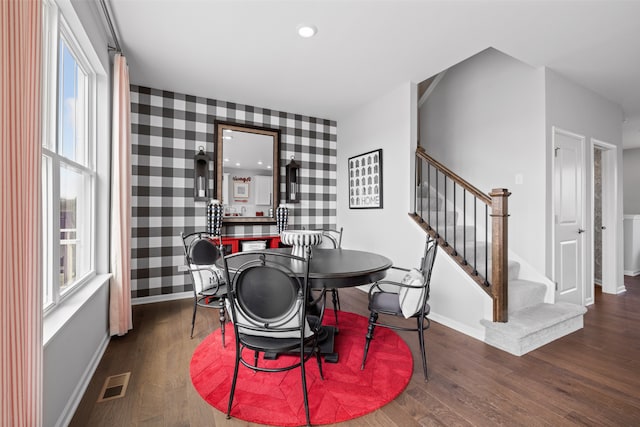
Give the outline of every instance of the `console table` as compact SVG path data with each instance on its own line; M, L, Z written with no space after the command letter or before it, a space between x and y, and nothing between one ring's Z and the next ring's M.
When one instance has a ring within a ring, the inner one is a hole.
M249 242L266 241L266 249L271 249L280 247L280 236L276 235L277 236L253 236L235 237L231 236L227 237L222 237L222 244L224 247L226 254L234 253L238 252L242 250L242 242Z

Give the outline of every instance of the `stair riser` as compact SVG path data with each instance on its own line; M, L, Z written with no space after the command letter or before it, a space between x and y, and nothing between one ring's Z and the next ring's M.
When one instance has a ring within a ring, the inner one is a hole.
M541 283L522 280L512 280L509 282L508 295L508 312L511 314L528 307L544 303L547 287Z

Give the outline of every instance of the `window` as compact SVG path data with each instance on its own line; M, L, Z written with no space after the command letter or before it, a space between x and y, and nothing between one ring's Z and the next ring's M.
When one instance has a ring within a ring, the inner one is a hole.
M45 2L44 7L45 26L43 48L44 79L43 92L44 103L43 108L42 191L43 221L43 309L49 310L61 301L66 295L86 282L95 275L95 256L94 252L95 228L95 191L96 185L95 154L95 135L96 89L96 75L62 15L54 4Z

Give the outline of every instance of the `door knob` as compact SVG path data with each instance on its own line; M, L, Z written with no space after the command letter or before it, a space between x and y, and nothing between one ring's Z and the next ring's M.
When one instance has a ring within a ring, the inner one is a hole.
M581 234L585 232L585 230L583 229L578 229L578 234Z
M604 230L606 229L606 226L601 226L601 229Z

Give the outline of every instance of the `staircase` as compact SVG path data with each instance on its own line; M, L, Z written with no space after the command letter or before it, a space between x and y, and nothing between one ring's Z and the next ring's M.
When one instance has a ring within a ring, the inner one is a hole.
M583 318L586 308L578 305L558 302L553 304L544 302L544 298L539 296L540 292L543 296L547 288L544 284L517 279L509 280L509 305L517 305L515 310L509 309L509 321L505 323L494 322L484 319L480 322L486 329L485 342L493 346L515 355L520 356L546 344L580 329L583 327Z
M416 164L416 196L414 213L410 215L425 231L435 237L443 248L471 277L480 286L495 298L495 290L489 288L495 285L488 282L492 278L506 282L504 307L507 311L503 318L496 317L496 306L494 298L494 319L483 319L479 321L485 328L485 342L509 353L520 356L583 327L583 316L587 308L573 304L545 302L548 284L520 278L520 263L511 259L506 259L505 277L493 275L492 235L489 217L488 209L478 222L475 204L471 215L467 210L467 187L475 189L465 182L457 184L465 186L463 192L456 189L456 183L460 178L429 157L420 148L416 153L416 162L430 162L425 172L420 163ZM454 184L448 184L447 180L452 180ZM505 235L501 241L508 241Z
M504 323L483 319L479 322L485 327L485 342L493 346L517 356L523 355L546 344L580 329L583 327L583 316L586 311L586 307L565 303L545 303L546 285L542 283L518 278L520 267L518 262L509 260L508 291L508 322Z

